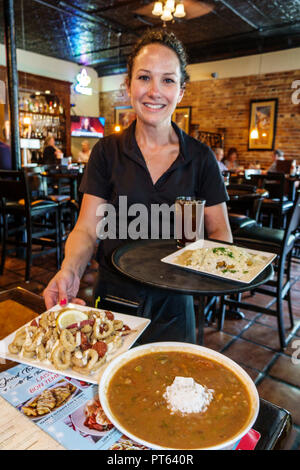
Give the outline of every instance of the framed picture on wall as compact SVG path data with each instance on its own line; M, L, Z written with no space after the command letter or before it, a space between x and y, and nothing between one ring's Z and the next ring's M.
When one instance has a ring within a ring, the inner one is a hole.
M128 127L136 118L136 114L135 112L131 106L123 106L119 107L115 107L115 125L119 125L120 126L124 129Z
M172 120L183 130L188 134L190 129L191 113L191 107L177 107L174 112L172 116Z
M249 125L248 146L248 150L273 150L274 146L276 130L278 99L272 99L270 100L252 100L250 103L250 116Z

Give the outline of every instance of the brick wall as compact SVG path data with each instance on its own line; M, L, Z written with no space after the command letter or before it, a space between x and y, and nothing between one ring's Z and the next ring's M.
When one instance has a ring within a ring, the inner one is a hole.
M200 81L189 83L180 106L192 106L191 124L199 124L200 130L215 132L220 128L225 128L225 152L230 147L237 147L239 154L239 160L242 165L258 162L263 166L268 166L271 161L271 151L248 151L248 136L250 100L255 99L265 99L278 98L277 126L275 142L275 147L284 151L287 158L296 158L300 165L300 104L296 105L292 103L291 97L294 90L291 87L293 80L300 80L300 70L292 71L223 79ZM107 118L106 134L112 132L114 121L114 107L129 105L128 97L120 98L120 91L110 92L100 93L100 113Z

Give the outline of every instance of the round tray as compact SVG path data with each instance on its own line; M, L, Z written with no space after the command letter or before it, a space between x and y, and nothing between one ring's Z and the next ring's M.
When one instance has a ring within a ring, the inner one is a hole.
M272 265L267 266L252 282L246 284L229 280L224 280L216 277L188 271L184 269L161 262L161 259L176 251L177 249L175 240L140 240L132 242L126 243L114 251L112 257L112 263L117 270L128 277L134 280L150 286L170 290L174 292L192 295L221 295L237 293L251 290L263 284L273 276L273 269Z

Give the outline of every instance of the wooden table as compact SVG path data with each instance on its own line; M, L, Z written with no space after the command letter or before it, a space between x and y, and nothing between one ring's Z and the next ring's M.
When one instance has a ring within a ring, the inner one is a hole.
M27 418L0 396L0 450L64 450L64 447ZM21 314L29 319L33 318L45 310L43 298L24 289L20 288L16 288L0 292L0 339L1 339L19 327L22 320ZM291 416L287 411L261 399L260 402L260 410L254 428L262 435L257 445L256 449L267 449L269 450L282 448L291 430ZM11 367L15 364L11 362L4 364L2 360L1 367L2 371ZM3 308L3 305L13 308L11 312L7 312L7 307ZM10 314L10 321L7 327L7 314ZM16 305L19 305L19 313L17 311ZM6 333L2 334L4 325ZM7 300L12 303L4 304ZM25 317L25 322L28 321Z
M266 189L257 188L255 191L251 192L246 190L240 189L233 189L227 188L227 191L230 198L230 201L239 201L243 200L244 201L245 199L250 200L264 198L268 197L269 193Z

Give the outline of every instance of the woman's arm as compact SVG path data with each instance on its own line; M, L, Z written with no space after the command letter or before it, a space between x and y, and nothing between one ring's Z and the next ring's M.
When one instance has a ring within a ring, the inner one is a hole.
M102 218L95 215L99 205L107 202L103 199L95 196L85 194L83 198L81 209L76 225L68 237L65 248L65 257L63 261L61 269L49 283L44 292L46 307L50 308L63 299L72 300L76 300L76 296L79 289L80 280L85 270L87 265L93 254L97 238L96 231L97 224Z
M227 207L225 202L213 206L205 207L204 213L205 227L209 238L223 241L232 242L233 240L230 226L228 216Z

